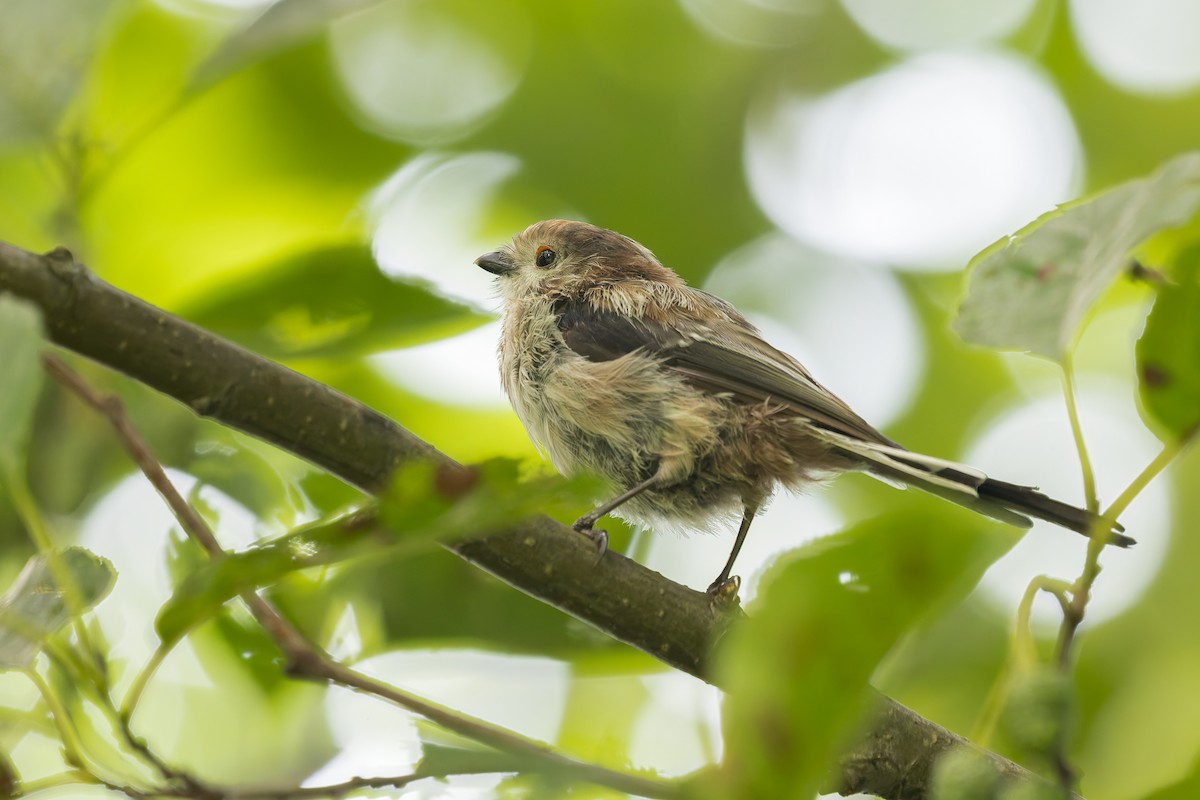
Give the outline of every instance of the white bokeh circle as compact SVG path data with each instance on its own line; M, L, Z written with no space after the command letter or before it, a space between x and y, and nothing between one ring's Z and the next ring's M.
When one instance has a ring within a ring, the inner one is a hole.
M978 251L1073 195L1081 172L1081 152L1074 125L1057 91L1029 62L1000 52L966 51L923 54L821 97L805 96L778 84L760 95L748 115L744 157L752 195L765 214L783 230L823 249L870 261L926 269L958 269Z
M1037 0L990 0L986 2L963 2L959 0L906 0L900 3L893 0L841 0L843 7L855 22L877 41L894 48L905 50L940 48L971 45L1000 38L1013 32L1029 15Z
M964 460L999 479L1036 486L1053 498L1082 505L1081 474L1063 400L1052 393L1009 411L988 427L969 450ZM1111 501L1159 451L1161 444L1147 431L1137 415L1129 387L1121 383L1084 384L1079 394L1080 415L1103 506ZM1112 547L1102 555L1103 569L1088 607L1086 622L1091 625L1115 615L1135 602L1153 579L1164 557L1170 525L1169 492L1161 481L1150 484L1120 518L1128 533L1138 540L1137 546L1122 551ZM1087 541L1079 535L1039 521L1016 547L988 570L976 591L1008 611L1014 610L1031 579L1042 574L1071 581L1082 571ZM1034 620L1049 625L1061 620L1061 611L1053 600L1044 597L1034 605Z
M774 232L752 242L725 257L707 277L703 288L732 303L756 324L770 343L800 360L818 381L839 396L876 427L883 427L906 410L920 382L924 367L923 342L916 316L897 279L889 272L816 250L784 235Z
M1071 19L1081 48L1094 68L1109 81L1123 88L1137 92L1170 94L1187 91L1200 85L1200 4L1192 0L1143 0L1133 3L1122 0L1073 0L1070 4Z
M829 5L829 0L679 0L681 8L700 29L717 39L739 45L779 47L795 44L809 34L814 23Z
M512 0L491 0L483 4L462 0L387 0L336 20L330 28L334 68L356 109L381 133L406 141L425 145L457 138L469 132L488 114L509 98L519 83L527 65L532 36L526 12Z
M246 12L255 18L282 0L155 0L159 5L177 14L201 17L214 17L225 12Z

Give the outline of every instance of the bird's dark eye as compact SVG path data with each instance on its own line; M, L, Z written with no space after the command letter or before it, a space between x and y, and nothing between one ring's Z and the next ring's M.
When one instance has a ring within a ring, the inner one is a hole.
M535 261L536 265L543 268L551 265L557 260L557 255L554 250L547 246L543 245L538 248L536 252Z

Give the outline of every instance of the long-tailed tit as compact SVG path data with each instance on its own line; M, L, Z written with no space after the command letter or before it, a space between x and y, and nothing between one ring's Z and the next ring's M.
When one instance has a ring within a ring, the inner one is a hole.
M1029 528L1030 515L1087 535L1093 529L1095 515L1022 486L989 478L977 469L908 451L869 425L844 402L819 384L796 359L769 345L742 315L721 299L691 287L640 244L620 234L578 221L550 220L534 224L501 249L477 258L477 265L496 275L505 310L499 356L503 385L523 425L564 475L587 470L606 478L616 496L574 522L574 528L593 537L603 551L606 538L593 524L610 511L650 527L669 526L704 529L723 519L741 515L734 548L709 592L724 592L738 552L757 512L779 485L791 490L855 469L917 487L1006 523ZM1109 541L1122 546L1134 543L1117 526Z

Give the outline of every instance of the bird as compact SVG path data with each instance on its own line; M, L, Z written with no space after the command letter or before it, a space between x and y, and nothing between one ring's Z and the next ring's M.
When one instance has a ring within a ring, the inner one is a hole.
M498 357L503 388L523 426L561 474L594 473L608 484L612 497L575 521L573 529L592 538L602 556L608 539L594 524L610 513L651 529L709 530L740 519L730 556L707 590L718 597L738 590L732 568L754 520L777 489L797 491L847 472L862 471L891 483L916 487L997 520L1028 529L1034 517L1085 535L1105 535L1108 542L1124 548L1135 543L1118 523L1104 529L1097 514L1048 497L1032 487L996 480L975 468L908 450L878 431L823 385L795 358L771 345L731 303L691 286L640 243L617 232L579 221L554 219L533 223L505 246L476 258L475 264L494 275L503 309Z

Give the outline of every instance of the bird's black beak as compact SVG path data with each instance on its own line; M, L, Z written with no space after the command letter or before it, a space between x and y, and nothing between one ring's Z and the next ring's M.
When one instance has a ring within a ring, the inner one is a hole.
M509 255L503 251L498 250L483 255L477 258L474 263L487 271L496 275L501 276L513 271L515 268Z

